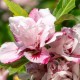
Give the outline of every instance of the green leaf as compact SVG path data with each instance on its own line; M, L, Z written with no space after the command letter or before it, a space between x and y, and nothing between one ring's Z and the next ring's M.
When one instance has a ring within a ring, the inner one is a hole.
M75 9L70 13L73 14L75 16L80 16L80 9Z
M56 31L60 31L63 26L62 25L63 22L67 20L70 21L72 20L73 21L77 23L78 20L74 15L70 14L66 14L62 16L56 21L55 20L55 24L56 28L55 26Z
M77 20L77 24L80 23L80 16L75 16Z
M76 19L74 15L70 14L66 14L62 16L55 22L55 25L58 25L62 23L63 21L68 20L75 20Z
M21 73L26 71L25 66L25 64L29 61L24 57L21 58L21 59L17 61L10 64L4 64L0 63L0 68L4 68L9 70L9 75L11 75L15 73L19 73L17 72Z
M55 25L55 28L56 32L59 31L61 31L61 28L64 27L60 24L61 25Z
M10 75L17 73L25 73L26 71L25 65L23 65L17 68L8 67L10 68L8 68L9 72L9 76Z
M27 10L25 10L16 3L13 2L9 0L4 0L7 5L8 6L10 11L16 16L26 16L24 17L28 16L28 13L25 11Z
M75 9L70 13L73 14L75 16L77 25L79 22L80 24L80 9Z
M62 15L69 13L75 6L75 0L60 0L58 4L53 13L54 17L55 15L58 20Z

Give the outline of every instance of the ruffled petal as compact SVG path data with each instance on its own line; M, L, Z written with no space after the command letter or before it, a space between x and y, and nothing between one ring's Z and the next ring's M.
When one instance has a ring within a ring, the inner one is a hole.
M40 12L38 13L40 13L42 17L37 21L38 25L39 23L42 24L43 24L53 28L53 31L55 29L54 24L54 23L56 20L56 18L52 15L48 9L42 9L44 10L40 9ZM44 14L44 12L45 12L45 13Z
M78 25L73 26L73 30L77 35L79 39L80 42L80 24L76 24Z
M48 36L50 33L49 32L50 28L48 27L46 27L43 32L40 38L40 47L43 47L46 43L47 38L48 40Z
M76 63L80 63L80 58L74 57L70 57L66 55L62 55L63 57L69 61L75 62Z
M58 33L54 33L53 37L47 42L47 44L51 43L57 40L57 38L63 35L63 33L61 32L56 32Z
M29 17L30 17L36 21L37 22L39 20L40 16L38 9L34 8L36 9L34 9L30 12Z
M7 64L7 63L10 63L15 61L19 59L24 55L20 53L22 50L19 51L19 47L18 47L19 45L17 47L17 43L16 44L13 42L4 43L1 47L0 49L0 60L1 62ZM20 54L19 54L20 53Z
M33 27L33 26L35 23L35 22L32 18L28 18L27 16L27 18L20 16L16 16L18 17L10 17L9 20L10 25L9 23L10 27L11 31L12 31L15 36L15 37L19 39L21 34L25 31L27 31L27 29Z
M28 52L25 52L24 54L26 58L32 62L37 63L47 64L50 58L48 51L44 48L43 47L41 52L36 54Z

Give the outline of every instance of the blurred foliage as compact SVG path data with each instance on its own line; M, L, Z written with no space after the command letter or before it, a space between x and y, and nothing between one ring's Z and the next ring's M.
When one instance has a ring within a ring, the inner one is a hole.
M8 23L2 20L0 20L0 45L5 42L12 41L14 40L11 32L8 26ZM1 19L1 18L0 17L0 19Z
M25 10L21 7L19 7L21 6L12 1L6 0L4 0L7 5L9 8L9 10L14 14L12 15L19 16L26 16L24 17L28 16L28 14L26 10Z
M54 9L53 14L57 19L58 19L65 14L69 14L67 13L70 12L75 6L75 0L59 0L57 7Z

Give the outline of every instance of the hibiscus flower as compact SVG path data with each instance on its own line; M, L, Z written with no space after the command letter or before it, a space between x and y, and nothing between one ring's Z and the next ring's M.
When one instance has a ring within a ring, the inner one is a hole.
M10 26L11 31L12 31L15 38L16 42L12 42L6 43L3 44L0 49L0 61L3 63L10 63L15 61L19 59L23 56L24 56L29 60L32 62L38 63L42 63L44 64L48 63L49 59L50 56L48 51L45 47L46 43L48 43L51 38L53 37L55 30L54 25L54 21L57 19L50 13L49 9L43 9L37 10L39 9L34 9L30 12L29 17L24 17L20 16L12 17L9 18Z

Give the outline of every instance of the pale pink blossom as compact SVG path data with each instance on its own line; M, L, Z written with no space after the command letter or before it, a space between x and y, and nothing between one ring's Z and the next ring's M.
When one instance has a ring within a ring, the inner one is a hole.
M31 14L30 12L30 17L25 18L25 17L20 16L16 17L11 17L9 18L11 31L12 31L14 35L22 41L27 48L34 49L39 45L42 47L43 46L44 46L46 41L51 38L54 34L53 33L55 32L54 25L55 17L50 14L50 11L47 9L42 9L38 11L35 13L33 12L37 10L36 9L34 10L32 10ZM44 17L44 11L46 15ZM41 13L41 17L40 15ZM48 22L45 22L46 21Z
M10 43L10 44L9 46L9 42L3 52L2 51L3 48L1 46L1 50L0 51L1 51L0 55L3 55L0 57L0 61L4 63L9 63L21 58L23 55L24 54L26 58L30 60L31 62L40 63L47 64L50 58L49 52L48 51L45 47L46 44L51 40L55 33L54 22L57 19L50 13L49 9L43 9L37 10L39 9L34 9L34 11L33 9L29 15L29 17L24 17L20 16L12 17L9 18L10 26L11 31L12 31L16 41L17 45L14 43ZM10 51L8 47L13 46L13 44L15 45L13 48L14 49ZM11 56L11 53L13 55L12 58L9 58L9 56ZM19 41L22 46L16 46L19 45L19 43L18 43ZM6 51L7 47L8 49L7 54ZM6 57L6 58L3 57L7 56ZM17 47L18 49L15 48ZM20 49L19 51L17 50ZM21 53L22 55L19 54ZM10 55L8 55L9 53Z
M63 34L59 36L56 36L56 39L54 40L55 41L50 44L51 48L49 50L50 52L55 53L65 58L69 61L78 62L80 63L80 53L79 55L80 51L80 45L79 41L80 43L79 39L80 41L78 33L74 30L74 27L73 29L69 28L63 28L61 32Z
M48 8L44 9L41 9L39 10L35 8L36 9L34 9L30 12L29 17L30 17L36 21L39 25L43 25L41 24L51 27L53 26L54 29L54 23L56 19L50 12Z

